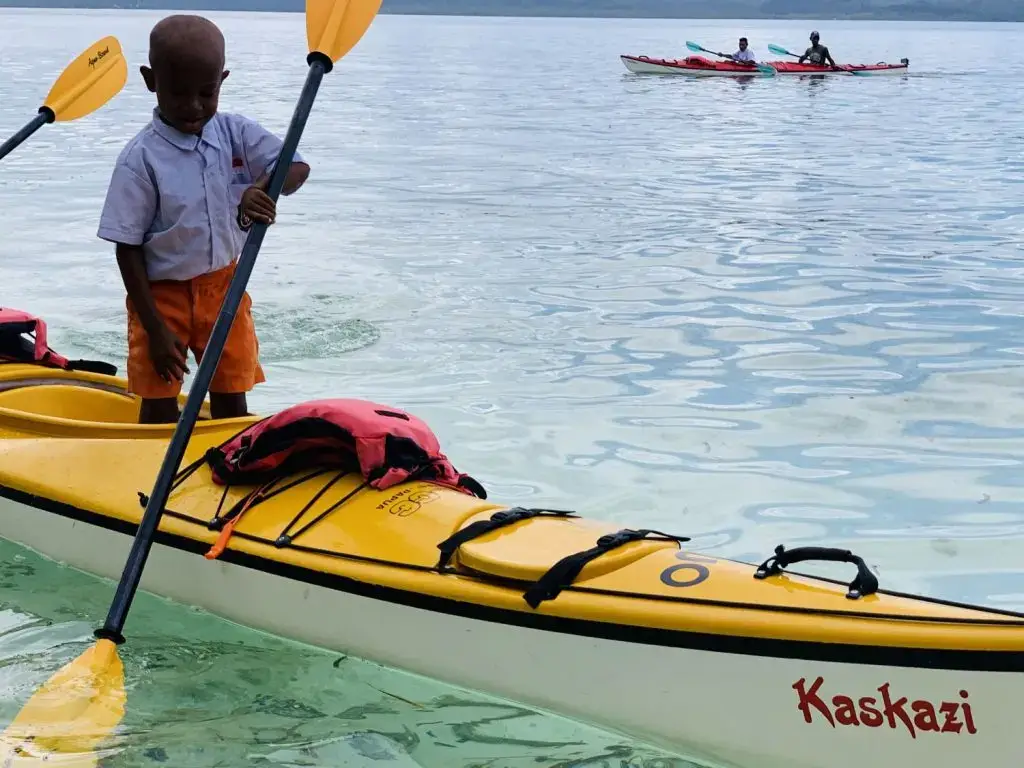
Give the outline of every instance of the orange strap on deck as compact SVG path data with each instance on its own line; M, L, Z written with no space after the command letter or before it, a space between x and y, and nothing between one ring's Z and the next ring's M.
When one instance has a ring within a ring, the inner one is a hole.
M226 548L236 526L243 516L255 503L263 498L264 492L268 486L263 486L254 491L246 500L239 512L224 525L216 541L204 557L209 560L218 558Z

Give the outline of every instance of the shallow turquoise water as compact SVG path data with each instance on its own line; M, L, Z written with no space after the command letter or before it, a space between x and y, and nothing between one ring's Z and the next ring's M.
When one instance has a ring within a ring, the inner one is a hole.
M130 614L129 641L122 649L129 702L122 729L104 756L103 767L184 766L199 768L246 765L297 768L301 766L416 768L462 768L550 766L590 766L597 768L681 768L689 764L636 744L573 722L359 660L272 637L147 594L140 594ZM91 643L91 631L105 614L114 586L56 564L0 539L0 718L5 723L15 716L23 701L56 670L77 656Z
M1022 484L1021 191L1022 25L748 23L380 17L359 47L326 80L301 148L315 167L308 187L287 201L258 261L251 288L269 379L251 401L263 413L303 399L342 394L396 403L428 419L457 467L473 474L502 502L571 507L624 524L660 526L725 556L761 561L779 542L852 547L878 570L883 586L1024 609ZM132 699L127 747L110 765L236 765L245 763L336 765L350 749L394 750L424 766L661 765L657 753L560 721L353 661L291 646L158 601L143 601L128 623ZM3 162L0 207L8 224L0 302L45 314L62 351L124 361L123 292L111 252L93 233L114 156L147 116L153 100L135 74L118 100L86 121L47 128ZM15 711L29 688L78 651L105 611L113 586L34 561L29 568L4 547L4 716ZM118 34L136 70L155 13L6 11L1 14L0 122L12 131L28 119L65 60L103 34ZM772 42L796 49L813 25L841 61L911 58L912 77L690 82L628 75L617 54L682 55L686 38L717 49L744 33L758 52ZM304 74L301 16L221 14L231 61L221 107L243 110L283 132Z

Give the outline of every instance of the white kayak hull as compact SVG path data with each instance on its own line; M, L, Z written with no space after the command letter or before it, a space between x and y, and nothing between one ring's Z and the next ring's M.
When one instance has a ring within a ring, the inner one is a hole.
M693 77L764 77L758 70L753 70L747 73L737 71L701 69L682 67L654 60L643 59L623 55L619 56L628 71L637 74L666 74Z
M697 636L687 647L658 644L659 633L633 627L629 635L601 629L598 622L555 621L541 615L502 611L350 583L229 550L214 562L199 557L205 546L161 532L143 575L142 589L187 604L196 605L238 623L516 701L599 725L709 764L747 768L960 768L980 759L993 768L1016 766L1024 753L1015 731L1024 694L1024 672L1000 671L987 654L944 651L933 657L897 652L875 665L852 650L823 658L800 643L717 638L713 648ZM130 547L135 526L62 505L8 496L0 499L0 535L95 576L118 579ZM917 658L904 667L899 658Z

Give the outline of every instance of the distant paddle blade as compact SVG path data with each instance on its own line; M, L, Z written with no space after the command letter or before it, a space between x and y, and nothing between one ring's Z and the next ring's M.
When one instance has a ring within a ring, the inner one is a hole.
M379 11L382 0L306 0L306 13L307 39L310 52L320 52L336 62L345 55L357 44L369 27Z
M700 52L704 49L697 44L691 41L686 41L686 47L692 51L696 52Z
M43 105L53 112L57 121L68 121L82 117L100 108L121 91L127 80L127 65L119 42L116 37L108 36L93 44L69 65L54 84Z
M39 764L82 767L95 765L98 757L94 752L97 746L111 735L124 715L125 694L123 665L113 641L103 639L96 642L84 653L61 669L32 696L0 737L0 765L18 766Z
M795 56L791 52L786 49L779 46L772 44L768 44L768 50L772 53L778 55L782 55Z

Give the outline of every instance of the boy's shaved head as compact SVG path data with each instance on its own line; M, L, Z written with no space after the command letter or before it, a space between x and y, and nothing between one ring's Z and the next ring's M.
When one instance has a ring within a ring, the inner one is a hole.
M225 68L225 43L223 35L217 26L206 18L197 15L175 14L162 19L152 29L150 35L149 66L141 66L141 73L150 91L156 93L160 117L163 121L187 134L201 135L203 127L217 112L221 82L229 75Z
M150 66L154 69L160 69L166 65L223 68L225 59L225 41L220 29L211 21L201 16L180 14L166 17L156 24L151 31L149 56Z

